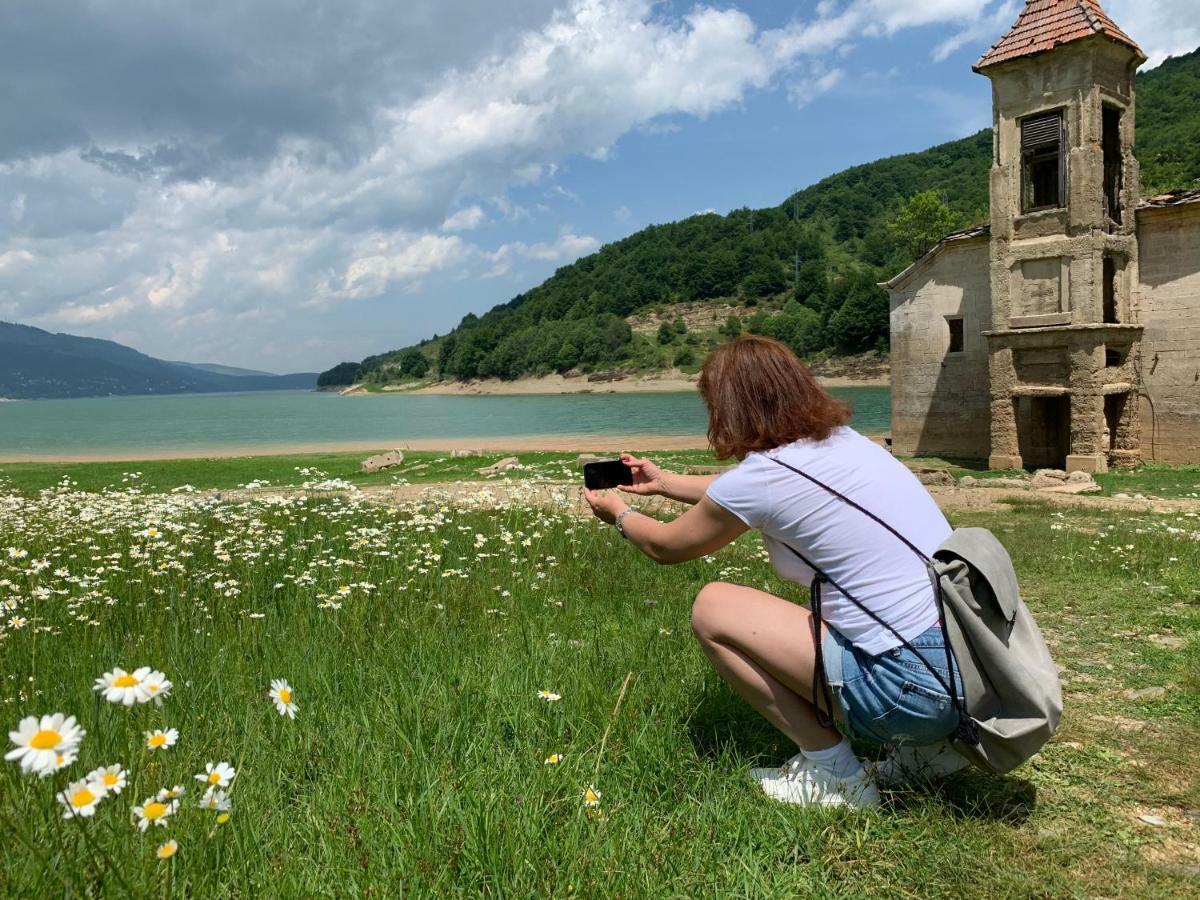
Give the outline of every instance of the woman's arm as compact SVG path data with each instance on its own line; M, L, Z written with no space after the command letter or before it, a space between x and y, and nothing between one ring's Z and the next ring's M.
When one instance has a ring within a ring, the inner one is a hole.
M695 504L699 502L716 476L690 476L664 471L651 460L636 458L627 453L621 453L621 460L631 469L634 482L632 486L622 486L620 490L630 493L645 495L657 495L688 504Z
M663 522L634 510L622 518L622 525L626 538L647 556L661 564L673 564L693 560L710 554L730 543L749 529L739 518L703 496L694 506L672 521ZM611 524L629 508L617 493L610 492L602 494L585 489L585 496L597 517Z

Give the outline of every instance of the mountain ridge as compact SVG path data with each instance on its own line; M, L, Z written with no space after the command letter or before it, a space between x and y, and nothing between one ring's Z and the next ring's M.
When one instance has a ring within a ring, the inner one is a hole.
M0 396L10 399L42 399L118 395L229 392L264 390L310 389L316 386L317 373L297 373L286 375L235 375L207 370L204 364L175 363L154 358L114 341L53 332L31 326L0 321Z

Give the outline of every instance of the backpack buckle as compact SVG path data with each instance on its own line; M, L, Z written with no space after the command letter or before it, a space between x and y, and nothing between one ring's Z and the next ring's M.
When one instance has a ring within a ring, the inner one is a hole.
M978 724L974 719L964 715L960 715L959 721L954 733L954 740L968 746L978 746L980 742Z

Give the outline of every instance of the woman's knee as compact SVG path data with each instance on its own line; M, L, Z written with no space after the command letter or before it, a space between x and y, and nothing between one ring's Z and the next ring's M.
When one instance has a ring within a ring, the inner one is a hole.
M731 585L721 582L714 582L706 585L699 591L693 603L691 619L692 630L698 638L710 640L717 636L719 618L727 605L727 593Z

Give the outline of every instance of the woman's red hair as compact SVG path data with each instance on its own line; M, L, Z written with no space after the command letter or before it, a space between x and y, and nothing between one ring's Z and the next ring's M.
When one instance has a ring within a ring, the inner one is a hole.
M849 407L833 397L818 384L808 367L783 343L767 337L749 335L738 338L714 350L703 365L698 387L709 411L708 438L717 457L743 459L751 452L768 450L800 440L822 441L851 418Z

